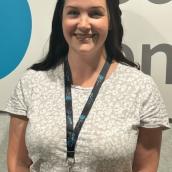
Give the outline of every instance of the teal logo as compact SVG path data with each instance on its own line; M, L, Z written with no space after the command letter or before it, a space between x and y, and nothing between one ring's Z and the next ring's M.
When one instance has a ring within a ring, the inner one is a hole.
M32 27L32 23L31 14L28 2L25 0L1 0L0 3L0 79L4 78L6 76L16 69L15 68L19 65L19 64L22 60L25 54L29 44L30 40Z

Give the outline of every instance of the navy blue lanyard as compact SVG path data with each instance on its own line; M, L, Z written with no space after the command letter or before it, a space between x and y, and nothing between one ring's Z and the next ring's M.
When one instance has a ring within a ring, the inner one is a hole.
M73 118L72 101L71 88L72 80L72 76L70 68L68 61L67 57L64 63L64 73L65 91L65 99L66 117L66 129L67 147L67 159L70 158L74 159L76 143L81 129L88 114L92 106L97 95L102 84L109 69L110 65L110 64L107 60L105 63L100 73L89 97L82 112L76 125L74 129L73 126Z

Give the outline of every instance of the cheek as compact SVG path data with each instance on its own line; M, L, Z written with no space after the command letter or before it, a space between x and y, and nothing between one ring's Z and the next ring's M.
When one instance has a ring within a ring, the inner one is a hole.
M96 26L98 27L94 28L103 36L107 36L109 27L108 26L108 20L105 20L98 22Z
M64 20L63 24L62 22L63 31L64 35L68 36L72 34L74 32L75 28L75 23L70 20Z

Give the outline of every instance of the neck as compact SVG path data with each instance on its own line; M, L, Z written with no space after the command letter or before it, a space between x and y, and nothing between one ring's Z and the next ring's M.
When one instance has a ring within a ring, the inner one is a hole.
M90 83L94 82L101 70L106 60L105 53L103 52L106 52L102 50L101 52L97 53L95 54L97 55L92 54L88 55L80 55L69 51L68 55L68 59L70 67L72 74L73 84L78 85L82 85L85 83Z

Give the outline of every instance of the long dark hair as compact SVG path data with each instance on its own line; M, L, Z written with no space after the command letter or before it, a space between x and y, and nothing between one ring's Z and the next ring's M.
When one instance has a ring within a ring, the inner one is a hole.
M55 68L59 65L63 63L68 52L69 47L64 37L62 27L62 15L65 2L65 0L58 0L55 9L52 22L52 29L50 37L49 49L47 54L45 58L40 62L33 65L29 68L37 71L41 70L44 71ZM129 60L123 55L122 51L122 47L123 29L121 22L121 11L119 7L119 0L106 0L107 6L109 12L110 18L110 28L107 37L105 41L105 48L107 55L108 60L110 63L113 59L118 62L121 63L140 69L140 66Z

